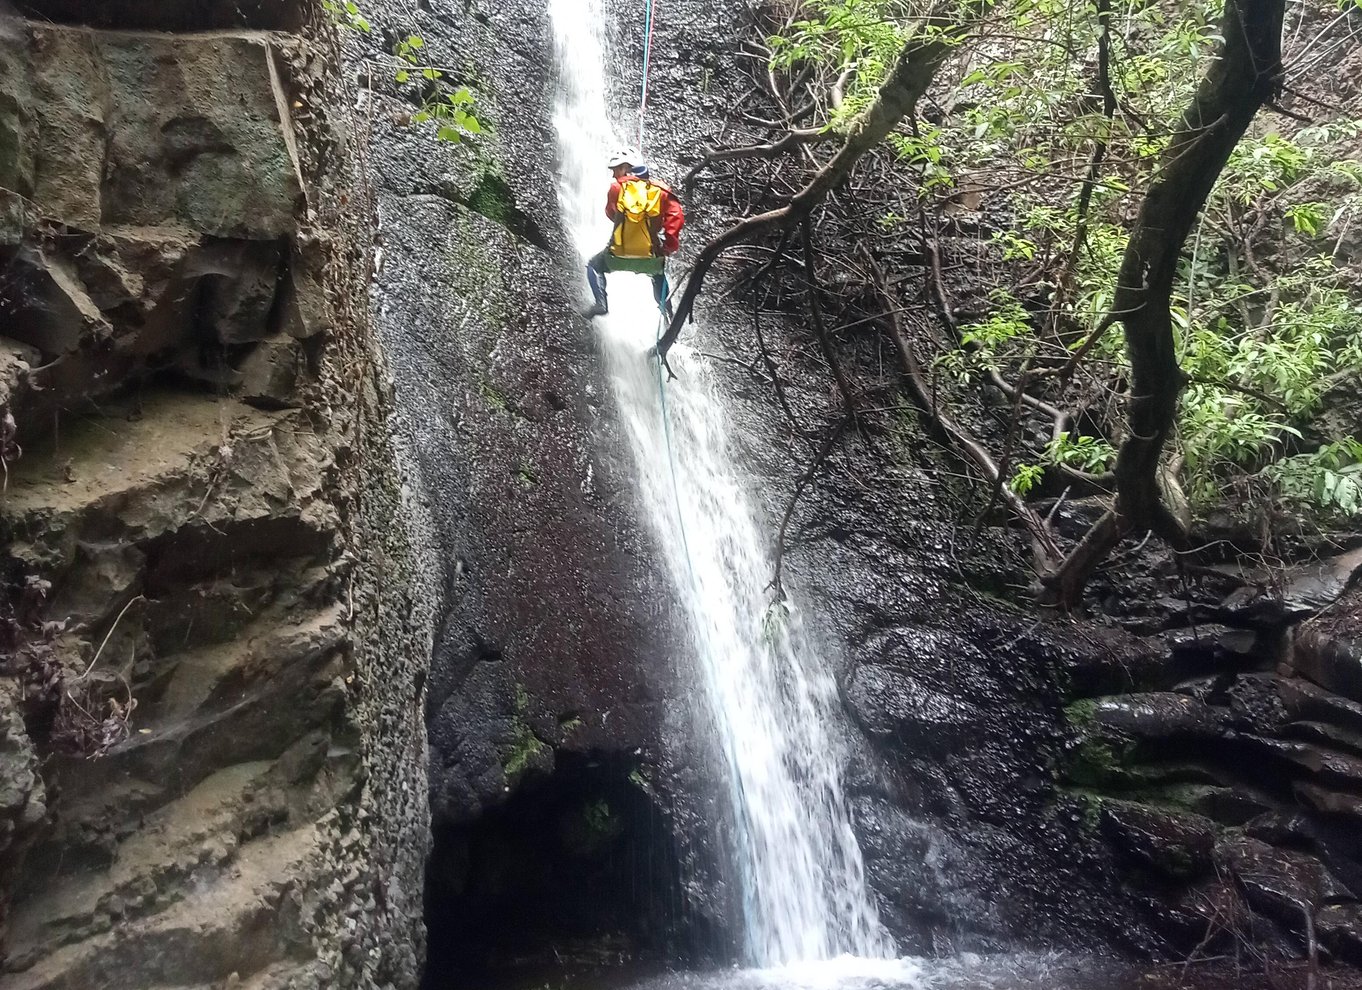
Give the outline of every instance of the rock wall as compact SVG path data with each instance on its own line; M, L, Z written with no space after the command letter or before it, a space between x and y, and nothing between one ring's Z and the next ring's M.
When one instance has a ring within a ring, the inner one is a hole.
M432 589L422 585L385 418L386 384L367 325L369 215L347 144L353 95L341 89L333 52L307 4L82 4L33 2L0 23L0 396L5 493L0 499L3 665L0 678L0 903L7 988L414 986L423 952L419 883L428 842L422 692L433 627Z
M470 86L483 133L456 143L437 141L435 127L411 123L421 87L396 83L390 70L372 75L367 145L376 193L381 267L375 294L376 320L392 374L397 428L412 495L432 521L426 574L441 593L427 707L432 812L436 843L427 892L432 930L432 981L492 961L493 954L573 956L563 939L602 911L597 929L623 928L653 948L684 951L690 929L721 929L732 908L727 886L715 873L714 832L698 824L716 821L712 754L688 715L694 691L683 617L641 519L628 455L593 329L577 313L585 282L559 216L554 121L559 95L548 4L474 6L442 0L419 12L374 12L373 35L356 39L355 65L383 65L382 53L410 33L422 37L421 62L449 68L445 82ZM631 901L635 884L610 871L647 851L664 874L644 904ZM613 822L584 847L579 832L592 820ZM576 884L584 900L559 904L555 891Z

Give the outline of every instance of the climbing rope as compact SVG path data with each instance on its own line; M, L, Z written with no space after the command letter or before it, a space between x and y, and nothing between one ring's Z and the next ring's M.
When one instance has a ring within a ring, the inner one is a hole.
M664 360L658 355L656 365L660 412L672 484L675 513L689 573L694 583L695 573L689 547L680 495L679 477L673 441L663 373ZM645 0L644 42L637 145L641 156L644 148L645 127L654 21L654 0ZM667 322L666 304L670 294L670 286L664 275L663 288L659 302L659 320L655 341L660 342Z
M638 148L640 155L644 152L645 118L647 105L651 48L653 29L653 0L645 0L644 46L642 72L642 83L640 101L638 128Z

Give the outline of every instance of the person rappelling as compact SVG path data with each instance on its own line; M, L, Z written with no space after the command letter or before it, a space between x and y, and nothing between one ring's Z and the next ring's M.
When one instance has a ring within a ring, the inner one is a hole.
M625 271L649 275L652 279L655 298L660 308L671 314L665 260L678 250L680 233L685 221L685 213L679 199L669 187L651 179L649 167L635 151L623 150L612 155L607 163L613 175L604 210L614 226L609 245L589 260L586 271L594 301L584 314L590 318L608 314L606 272Z

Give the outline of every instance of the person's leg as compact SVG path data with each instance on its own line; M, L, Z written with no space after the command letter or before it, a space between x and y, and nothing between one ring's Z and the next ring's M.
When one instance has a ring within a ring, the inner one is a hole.
M588 312L589 316L605 315L608 311L608 303L606 279L606 273L608 266L609 254L608 250L603 250L589 260L586 270L588 282L595 302Z
M660 309L664 311L668 320L673 319L674 309L669 290L669 285L664 268L652 276L653 287L655 299Z

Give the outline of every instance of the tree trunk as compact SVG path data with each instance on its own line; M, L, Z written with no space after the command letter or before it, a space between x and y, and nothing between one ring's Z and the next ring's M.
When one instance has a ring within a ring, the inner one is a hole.
M1116 534L1153 530L1176 544L1185 541L1185 530L1161 498L1158 471L1164 446L1176 422L1178 398L1186 379L1177 362L1170 301L1182 249L1221 171L1259 109L1273 99L1282 81L1281 42L1285 0L1227 0L1222 29L1224 48L1206 72L1169 145L1161 157L1130 238L1117 279L1112 316L1122 323L1132 370L1131 390L1128 405L1129 432L1119 451L1116 468ZM1048 580L1067 605L1114 542L1106 532L1102 540L1086 540ZM1093 545L1105 547L1100 554L1092 553Z

